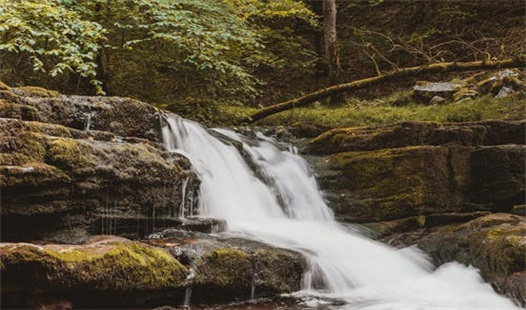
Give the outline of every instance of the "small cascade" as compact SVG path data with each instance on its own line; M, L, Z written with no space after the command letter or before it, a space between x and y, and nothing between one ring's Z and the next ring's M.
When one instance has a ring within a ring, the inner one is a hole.
M185 294L183 306L185 308L190 308L191 299L192 289L191 287L187 287L185 291Z
M245 137L228 130L217 130L213 136L205 128L194 122L172 115L165 117L162 131L166 149L187 156L201 180L197 210L199 216L226 220L229 234L265 242L274 246L294 250L303 254L309 264L309 270L305 273L302 291L295 294L309 297L342 301L348 309L420 310L435 309L517 309L511 301L495 293L489 284L484 283L476 269L455 263L445 264L435 270L425 255L412 248L398 250L367 238L342 226L336 222L331 211L323 200L315 179L305 161L293 151L278 147L271 139L260 136L258 141L250 141ZM213 137L219 134L236 142L232 143Z
M194 210L189 210L187 211L186 208L187 186L190 179L191 178L186 178L182 181L181 190L181 202L179 208L178 217L181 218L185 218L186 216L186 212L191 211L190 212L189 216L193 215L192 212Z
M191 286L192 280L195 278L196 274L195 270L192 267L191 269L190 267L189 272L186 278L187 287L185 291L185 294L183 306L185 308L190 308L191 302L192 287Z
M90 111L86 113L85 114L85 125L84 129L87 133L90 130L92 122L92 118L96 112Z

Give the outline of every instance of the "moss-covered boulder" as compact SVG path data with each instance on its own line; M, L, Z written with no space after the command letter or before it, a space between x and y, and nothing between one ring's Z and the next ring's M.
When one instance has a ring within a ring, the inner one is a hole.
M111 97L67 96L56 92L37 87L23 87L21 88L11 88L4 90L0 90L0 117L7 117L30 121L37 121L62 125L71 128L81 130L87 129L110 132L116 135L124 137L137 137L159 142L161 138L159 127L160 123L157 109L151 105L131 98Z
M191 305L218 303L273 297L286 293L290 293L299 290L306 266L303 256L299 253L284 249L276 248L260 242L237 238L232 238L171 230L167 230L159 235L159 239L149 240L155 244L168 248L177 259L191 268L188 284L191 289L191 297L189 301Z
M4 243L0 244L2 299L2 308L20 307L25 308L42 307L41 303L51 299L67 301L75 308L97 307L110 308L126 305L143 304L150 299L155 299L161 296L177 296L182 299L187 269L168 253L158 248L120 238L103 238L81 245L36 245L17 243L12 244Z
M470 149L463 147L429 146L414 146L409 147L366 152L346 152L332 155L324 158L325 168L319 172L320 186L326 190L326 196L335 210L338 217L345 220L355 222L364 222L389 220L421 215L450 212L471 211L472 207L466 203L465 195L469 189L470 165L469 167Z

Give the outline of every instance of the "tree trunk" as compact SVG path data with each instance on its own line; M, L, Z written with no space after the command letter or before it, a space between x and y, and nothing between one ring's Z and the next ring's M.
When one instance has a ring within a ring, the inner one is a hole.
M324 32L325 54L329 69L329 77L330 85L334 85L342 83L342 72L340 64L339 51L337 39L336 24L337 15L336 0L323 0L323 12ZM342 105L345 101L345 93L339 93L330 96L330 105Z
M308 94L298 98L293 99L264 108L248 117L244 122L251 123L262 119L274 114L297 107L305 106L313 102L329 96L371 86L401 77L414 76L421 74L462 71L487 70L505 68L522 68L526 67L526 60L523 56L519 58L496 61L453 62L439 63L430 65L404 68L382 75L354 81L347 83L331 86Z

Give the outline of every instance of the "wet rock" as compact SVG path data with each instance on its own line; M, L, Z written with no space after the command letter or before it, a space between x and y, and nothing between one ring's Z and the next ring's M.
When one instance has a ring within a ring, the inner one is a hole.
M520 216L502 213L496 213L483 216L462 224L441 226L430 229L425 228L411 232L391 235L383 240L394 246L405 246L416 244L433 258L437 265L452 261L456 261L479 268L482 276L499 290L524 305L526 298L526 290L524 290L524 277L521 282L517 279L526 271L526 222L525 216Z
M182 296L182 289L188 270L169 254L161 249L120 238L92 238L88 243L81 245L37 245L17 243L0 243L2 286L2 308L20 307L24 308L31 307L45 308L51 304L55 308L61 305L66 307L71 306L75 308L109 308L133 305L139 300L147 300L153 296Z
M275 248L263 243L234 237L223 236L172 230L159 233L161 237L148 241L160 246L165 246L176 258L195 272L187 281L192 290L191 297L191 304L206 304L224 302L248 300L254 298L274 297L280 294L289 293L299 290L302 277L306 265L302 255L286 249Z

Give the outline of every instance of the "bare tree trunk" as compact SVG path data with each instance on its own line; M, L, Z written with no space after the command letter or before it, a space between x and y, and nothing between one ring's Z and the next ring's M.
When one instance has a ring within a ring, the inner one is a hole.
M342 71L340 63L339 50L337 39L336 25L337 15L336 0L323 0L323 12L324 32L325 54L328 64L330 85L335 85L343 82L342 75ZM338 93L340 94L335 94L330 97L330 105L340 105L345 103L345 93Z
M251 123L262 119L274 114L294 108L304 106L321 99L341 93L347 92L352 90L364 88L401 77L414 76L421 74L462 71L486 70L504 68L522 68L526 67L526 62L524 57L520 57L516 59L510 59L499 61L485 61L463 62L449 62L413 67L399 69L386 74L332 86L310 93L298 98L296 98L261 109L243 121Z

